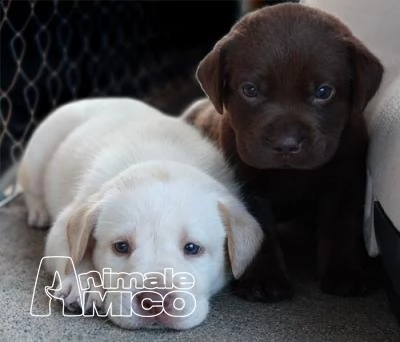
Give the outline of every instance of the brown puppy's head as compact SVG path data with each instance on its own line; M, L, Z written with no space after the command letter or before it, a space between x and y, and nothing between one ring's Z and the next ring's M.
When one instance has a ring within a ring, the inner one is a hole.
M242 160L250 166L262 169L273 168L284 168L311 169L321 166L332 158L336 151L344 128L350 120L359 120L365 107L378 88L382 77L383 69L378 59L336 18L321 11L300 5L285 4L259 10L243 17L200 63L197 73L198 80L218 112L225 115L235 134L237 150Z

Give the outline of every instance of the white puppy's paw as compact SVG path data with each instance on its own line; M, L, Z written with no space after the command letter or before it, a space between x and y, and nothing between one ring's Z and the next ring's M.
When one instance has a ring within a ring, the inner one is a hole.
M32 227L39 228L48 228L50 224L50 218L43 196L35 196L31 194L25 194L25 201L27 206L28 214L28 225Z
M64 302L64 306L68 311L82 313L94 313L93 307L96 307L98 313L103 313L103 302L102 297L105 291L100 287L95 287L92 280L89 284L89 288L83 291L80 287L79 280L75 277L75 273L71 273L71 274L62 279L59 289L54 292L53 296L59 300ZM88 284L86 275L80 280L84 283ZM82 307L83 303L85 304L83 309Z
M61 302L64 302L64 307L72 312L78 312L81 308L81 295L78 281L74 273L72 273L61 280L58 285L56 290L52 289L48 289L52 292L52 297L53 297Z
M101 280L94 274L90 275L86 274L82 276L81 275L80 279L82 283L82 286L86 286L82 294L82 299L85 304L85 313L90 314L94 313L94 307L96 308L98 313L104 313L104 303L103 299L104 295L104 289L100 286L95 286L96 283L101 284ZM88 279L93 278L90 280Z

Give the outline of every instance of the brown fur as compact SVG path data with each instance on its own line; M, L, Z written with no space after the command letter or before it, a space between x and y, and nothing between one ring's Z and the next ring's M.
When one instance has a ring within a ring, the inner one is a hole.
M384 70L378 59L336 18L320 11L300 5L286 4L258 10L248 15L238 22L226 36L221 39L199 65L197 77L210 102L185 114L185 118L217 142L235 168L238 179L243 183L249 205L267 233L264 248L239 282L235 284L235 289L246 298L254 300L277 300L293 296L293 291L285 267L275 224L267 224L265 211L271 209L276 224L307 216L307 224L316 226L318 262L322 288L325 292L346 295L360 294L365 291L362 263L365 253L362 241L363 208L365 184L365 161L368 142L365 122L362 113L379 86ZM334 87L335 93L331 99L322 101L313 94L324 83ZM249 82L257 87L257 96L248 98L243 94L243 85Z

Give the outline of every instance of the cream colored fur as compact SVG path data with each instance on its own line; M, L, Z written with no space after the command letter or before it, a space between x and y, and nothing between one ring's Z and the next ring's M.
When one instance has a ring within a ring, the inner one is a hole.
M251 261L259 247L263 236L260 227L240 201L238 188L234 181L232 172L218 150L192 127L178 119L167 116L140 101L120 98L83 100L64 105L51 114L37 129L29 142L19 170L19 177L28 209L29 225L40 226L51 225L46 244L45 256L68 256L72 258L78 274L110 268L114 272L162 272L166 268L172 268L175 272L189 272L195 277L195 286L188 291L196 298L196 308L192 314L184 318L172 317L163 313L153 318L144 318L134 314L130 317L109 317L115 324L131 329L156 325L179 329L186 329L200 324L208 314L209 298L226 284L232 274L236 277L240 276ZM61 280L60 288L54 295L62 299L67 308L73 309L82 304L81 293L75 283L71 265L64 259L51 259L45 264L50 273L59 272ZM123 301L119 295L108 293L103 302L96 296L90 296L84 309L88 309L94 304L101 308L108 308L110 303L131 309L139 310L140 301ZM117 241L126 241L131 247L129 254L118 254L113 247ZM186 255L184 248L189 242L201 246L198 255ZM225 246L228 246L229 262L226 262ZM103 292L103 288L93 288L93 282L90 289ZM138 289L130 288L133 295ZM184 307L187 312L194 308Z

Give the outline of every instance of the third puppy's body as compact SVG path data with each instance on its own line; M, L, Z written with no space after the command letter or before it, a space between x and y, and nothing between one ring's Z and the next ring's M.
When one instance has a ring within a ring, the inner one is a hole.
M217 142L235 169L238 179L245 184L247 198L256 216L262 221L266 211L271 210L277 223L292 223L294 219L316 228L317 250L322 289L326 292L345 295L357 294L365 292L362 262L366 255L362 243L362 231L365 178L365 161L368 142L363 110L378 88L384 71L377 58L336 18L320 11L300 5L286 4L260 10L246 16L236 24L228 34L220 40L200 64L197 73L199 81L209 100L202 100L192 105L184 114L185 119L200 128L208 136ZM258 257L237 285L236 289L249 299L274 300L292 296L293 292L287 273L279 241L277 225L267 223L263 224L269 238Z

